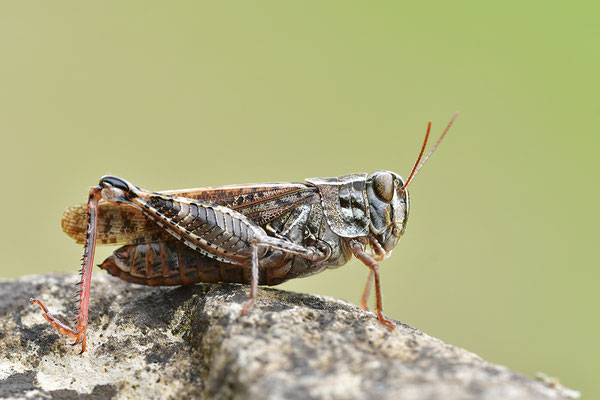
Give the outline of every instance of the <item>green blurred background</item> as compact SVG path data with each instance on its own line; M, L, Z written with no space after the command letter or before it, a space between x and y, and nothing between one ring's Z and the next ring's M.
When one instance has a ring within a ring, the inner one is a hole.
M76 272L82 249L62 233L58 221L65 206L84 201L89 187L109 173L125 177L141 187L157 190L251 182L301 181L305 178L389 169L407 176L417 155L428 120L432 120L436 137L456 110L462 111L447 139L411 186L411 215L406 236L382 267L385 313L437 337L529 375L542 371L591 398L600 397L597 381L599 351L598 230L598 146L600 70L598 8L591 2L426 2L406 4L398 2L157 2L1 1L0 8L1 255L0 277L11 277L55 271ZM354 260L346 267L282 285L284 289L329 295L358 303L368 270ZM101 248L97 263L112 251Z

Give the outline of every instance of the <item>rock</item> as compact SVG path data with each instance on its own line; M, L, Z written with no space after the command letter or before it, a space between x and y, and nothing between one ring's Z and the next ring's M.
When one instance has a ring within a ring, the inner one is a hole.
M248 291L247 287L229 284L209 284L175 288L153 288L129 284L96 272L92 286L87 352L81 355L43 319L39 309L28 302L29 297L40 297L57 316L65 321L74 315L71 299L77 277L57 275L34 276L0 282L0 398L59 398L106 399L110 398L321 399L573 399L577 392L520 375L502 366L494 365L465 350L452 346L398 321L394 331L381 325L373 314L345 302L320 296L300 294L261 288L256 305L250 314L242 317L240 312Z

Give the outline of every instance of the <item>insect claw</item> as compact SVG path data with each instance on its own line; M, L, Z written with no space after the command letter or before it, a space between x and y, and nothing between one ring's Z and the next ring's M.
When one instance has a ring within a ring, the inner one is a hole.
M381 323L386 326L392 330L394 330L396 326L395 325L390 319L386 318L383 314L378 311L377 314L380 323Z
M241 316L243 316L247 315L249 311L253 308L255 301L255 299L253 298L249 298L244 304L241 312Z
M80 353L79 353L80 355L84 353L86 349L86 337L84 332L83 337L81 341L82 349Z

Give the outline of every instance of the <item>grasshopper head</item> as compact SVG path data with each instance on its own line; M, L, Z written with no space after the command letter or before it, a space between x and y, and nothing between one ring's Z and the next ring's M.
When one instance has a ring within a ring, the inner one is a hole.
M409 212L409 198L407 187L427 160L435 150L447 133L458 114L457 112L450 121L440 137L432 147L426 156L422 159L431 129L431 122L429 122L424 141L418 158L406 182L396 173L388 171L378 171L371 174L367 177L367 194L370 210L370 232L376 243L372 243L372 247L381 249L388 253L393 249L404 232Z
M377 171L367 176L367 195L369 203L370 220L370 230L378 242L383 248L387 252L391 251L396 245L399 239L405 231L409 210L409 198L407 190L405 190L403 179L396 173L389 171Z

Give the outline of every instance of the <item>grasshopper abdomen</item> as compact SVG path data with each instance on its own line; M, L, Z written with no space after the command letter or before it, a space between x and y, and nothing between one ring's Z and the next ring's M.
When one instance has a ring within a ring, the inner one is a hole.
M224 282L249 283L249 272L238 265L225 263L206 256L177 241L169 240L170 241L150 242L124 246L114 252L112 256L106 259L100 266L114 276L126 281L143 285L158 286L167 286L188 285L200 282L211 283Z

